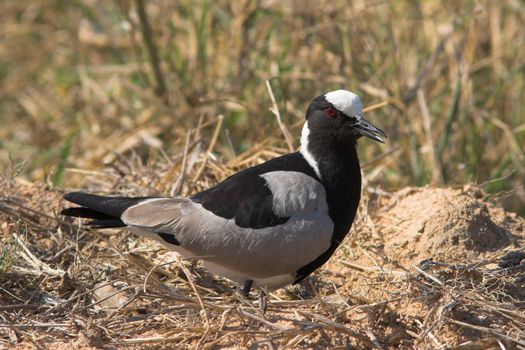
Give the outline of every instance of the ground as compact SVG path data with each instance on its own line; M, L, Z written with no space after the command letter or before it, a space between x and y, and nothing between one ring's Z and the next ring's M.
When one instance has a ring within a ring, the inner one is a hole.
M255 348L445 348L452 349L525 348L525 342L525 273L525 219L491 205L491 198L474 185L452 188L406 188L393 193L369 188L364 194L356 222L348 237L329 262L301 284L270 293L265 311L259 304L258 291L244 299L231 283L209 274L195 261L182 262L158 245L119 230L91 231L73 221L66 221L57 214L63 205L60 192L47 190L45 186L4 178L1 189L3 199L0 203L2 239L0 306L1 314L0 343L9 348L97 349L102 348Z

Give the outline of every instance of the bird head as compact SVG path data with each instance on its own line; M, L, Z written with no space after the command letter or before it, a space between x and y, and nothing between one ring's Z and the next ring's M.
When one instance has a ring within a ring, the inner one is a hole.
M312 101L307 111L305 127L308 134L317 138L322 138L344 143L353 142L362 136L365 136L379 142L384 143L384 140L380 136L386 137L386 133L366 120L363 116L362 102L358 95L346 90L336 90L317 97ZM303 134L305 133L305 129L303 129Z

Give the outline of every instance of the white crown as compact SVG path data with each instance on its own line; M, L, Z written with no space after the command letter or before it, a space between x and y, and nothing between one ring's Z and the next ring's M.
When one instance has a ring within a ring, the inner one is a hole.
M354 93L346 90L337 90L325 94L325 99L330 103L338 110L346 115L350 117L355 117L359 119L362 117L363 112L362 107L362 103L360 97Z

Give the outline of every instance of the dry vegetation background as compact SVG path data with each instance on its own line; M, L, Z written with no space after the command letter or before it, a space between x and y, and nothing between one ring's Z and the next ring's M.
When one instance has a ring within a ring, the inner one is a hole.
M525 5L519 0L485 1L199 1L5 0L0 3L0 301L0 347L54 347L279 348L525 348L525 309L523 252L525 203ZM256 300L246 300L235 293L232 285L201 270L198 264L177 261L161 247L119 231L94 232L58 218L63 190L82 189L104 193L187 195L217 182L233 172L296 148L308 101L321 92L342 87L357 92L369 108L368 118L390 135L386 146L363 140L359 149L367 188L352 235L329 263L300 286L271 294L267 311L262 313ZM396 191L408 185L437 187Z

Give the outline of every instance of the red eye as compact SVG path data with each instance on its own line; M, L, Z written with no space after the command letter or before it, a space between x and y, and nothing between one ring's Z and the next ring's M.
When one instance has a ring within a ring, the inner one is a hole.
M337 111L336 109L332 107L329 107L325 109L325 114L330 117L335 117L337 115Z

